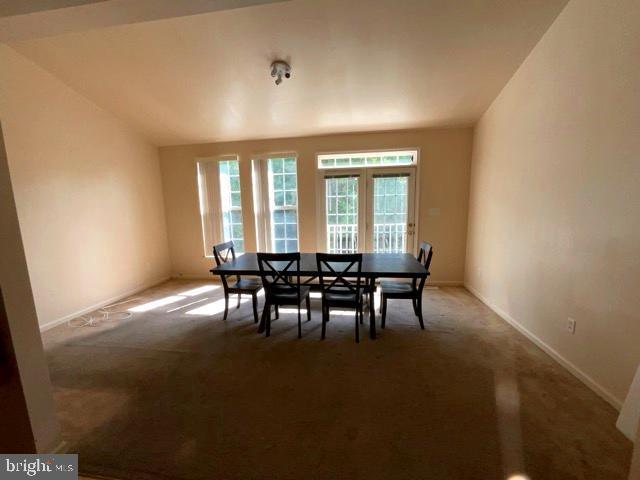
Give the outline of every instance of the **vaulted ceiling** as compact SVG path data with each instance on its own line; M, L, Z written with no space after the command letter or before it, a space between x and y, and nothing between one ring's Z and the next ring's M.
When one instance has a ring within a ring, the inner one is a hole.
M479 118L565 5L567 0L406 0L294 0L223 11L105 28L10 43L13 48L46 69L102 107L132 125L156 145L164 145L347 132L471 124ZM277 87L268 73L270 62L278 57L290 61L293 77Z

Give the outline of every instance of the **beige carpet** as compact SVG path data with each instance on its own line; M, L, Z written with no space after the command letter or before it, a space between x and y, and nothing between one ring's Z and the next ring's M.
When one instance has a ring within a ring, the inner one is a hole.
M172 281L150 290L123 307L151 308L147 302L164 299L165 305L134 313L131 318L78 329L63 325L44 334L59 415L71 452L78 452L81 473L127 479L479 479L506 479L521 473L534 480L625 479L632 446L614 427L617 412L462 288L425 290L424 307L426 330L421 331L407 301L391 301L386 330L379 330L378 340L370 341L366 325L359 345L353 341L353 316L335 314L329 324L326 341L320 341L320 316L318 300L313 301L313 321L303 324L303 339L296 339L296 313L285 312L273 324L270 339L257 335L249 300L222 321L221 290L187 291L212 283Z

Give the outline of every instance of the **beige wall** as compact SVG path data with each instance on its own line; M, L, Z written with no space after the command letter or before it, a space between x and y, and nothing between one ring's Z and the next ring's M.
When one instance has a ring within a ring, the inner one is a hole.
M206 276L213 260L204 257L195 170L195 158L237 153L240 158L245 231L248 250L254 250L256 243L252 203L251 176L251 158L257 154L272 152L295 151L298 155L300 251L315 251L317 235L316 202L316 153L329 151L420 147L420 213L419 238L433 242L435 252L431 270L433 282L462 282L464 273L469 171L472 141L472 128L454 128L410 131L339 135L166 147L160 148L167 222L173 275ZM427 216L428 208L440 208L440 216Z
M466 284L490 304L539 339L596 388L614 404L621 404L640 359L640 32L640 3L636 0L572 0L478 123L475 135L471 182L466 278ZM564 330L568 316L578 320L575 336Z
M168 251L157 149L132 132L117 120L8 47L0 45L0 111L20 224L39 321L43 325L167 277L169 272Z

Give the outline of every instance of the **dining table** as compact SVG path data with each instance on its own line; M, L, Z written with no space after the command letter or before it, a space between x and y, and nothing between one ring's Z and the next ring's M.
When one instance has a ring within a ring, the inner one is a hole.
M428 274L426 268L413 255L406 253L363 253L361 271L360 275L368 285L371 292L375 291L376 280L380 278L389 278L408 279L419 278ZM213 275L222 276L242 275L259 276L260 272L256 253L248 252L239 255L234 259L215 267L210 270ZM317 263L315 253L301 253L299 270L289 268L286 275L305 277L303 282L301 278L301 284L310 285L320 274ZM371 340L376 338L374 295L369 295L369 317L370 327L369 332ZM263 322L260 323L259 332L263 331L264 327ZM279 262L274 262L275 266Z

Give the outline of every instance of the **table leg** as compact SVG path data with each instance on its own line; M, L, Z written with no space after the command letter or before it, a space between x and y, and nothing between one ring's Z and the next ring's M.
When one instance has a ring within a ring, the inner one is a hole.
M370 290L371 292L369 300L370 322L370 338L375 340L376 336L375 315L375 302L374 298L375 286L375 279L373 276L370 280Z

